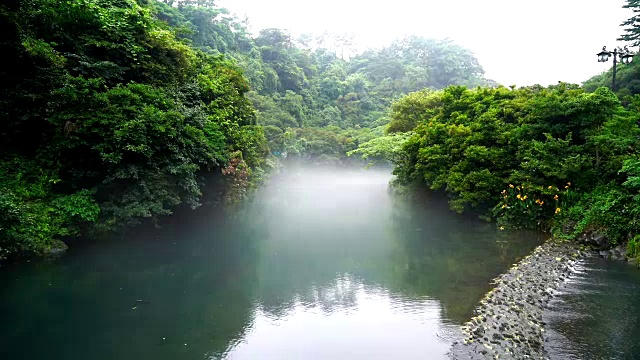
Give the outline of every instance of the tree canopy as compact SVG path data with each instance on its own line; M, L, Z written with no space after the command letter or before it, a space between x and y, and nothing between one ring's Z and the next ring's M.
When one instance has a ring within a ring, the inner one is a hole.
M9 65L0 70L0 113L5 123L0 133L0 257L14 253L45 252L54 238L76 234L90 224L102 228L114 228L143 218L167 214L180 203L196 207L201 203L206 173L219 173L231 163L255 169L262 167L268 151L262 129L256 126L255 113L245 94L250 88L239 67L229 60L193 48L165 23L156 19L155 4L131 0L38 0L27 2L5 2L0 5L0 22L4 31L0 43Z
M640 46L640 1L636 0L626 0L626 4L622 7L628 9L629 9L633 12L633 16L623 22L620 26L623 27L624 33L620 36L618 40L631 42L633 46Z

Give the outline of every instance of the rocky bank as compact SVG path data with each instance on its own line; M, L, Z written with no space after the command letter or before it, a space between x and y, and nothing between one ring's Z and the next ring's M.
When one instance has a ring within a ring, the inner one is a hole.
M496 287L486 294L475 311L476 316L462 326L462 330L465 338L454 343L449 354L451 359L461 360L474 359L545 359L544 345L544 324L542 320L543 311L556 289L572 272L576 260L585 255L576 245L551 240L537 248L528 256L515 265L506 273L494 280Z

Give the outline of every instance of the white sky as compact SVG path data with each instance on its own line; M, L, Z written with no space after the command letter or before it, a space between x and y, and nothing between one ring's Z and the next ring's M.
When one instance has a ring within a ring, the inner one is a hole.
M248 16L252 31L273 27L290 30L293 35L304 33L320 33L324 31L354 33L358 44L362 47L384 46L394 39L408 35L417 35L436 38L448 38L473 51L486 72L486 77L507 85L555 84L559 81L579 83L607 69L612 63L598 63L596 55L605 44L610 49L617 45L616 38L623 33L620 23L630 17L630 11L622 8L624 0L395 0L388 1L372 0L320 0L311 2L300 0L218 0L218 4L229 9L240 17Z

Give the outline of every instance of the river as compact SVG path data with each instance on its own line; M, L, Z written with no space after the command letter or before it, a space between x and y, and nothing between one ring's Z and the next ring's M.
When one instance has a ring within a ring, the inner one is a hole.
M543 317L549 328L544 345L551 359L566 360L587 360L591 359L630 360L640 358L640 270L622 262L605 260L594 256L580 261L574 274L562 286Z
M499 231L495 225L448 211L446 202L434 195L393 196L388 189L389 169L290 168L286 173L274 176L248 205L234 213L203 208L164 219L159 227L141 226L103 241L86 240L76 245L62 258L10 266L0 273L0 358L5 359L264 359L443 359L461 324L469 319L479 299L490 289L490 281L543 241L543 235L527 232Z

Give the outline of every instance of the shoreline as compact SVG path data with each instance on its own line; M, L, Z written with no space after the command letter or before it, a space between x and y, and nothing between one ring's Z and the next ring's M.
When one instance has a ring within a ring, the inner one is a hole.
M493 280L495 287L484 296L474 311L476 316L462 326L463 339L453 343L448 356L453 360L514 358L547 359L544 347L544 324L542 316L546 306L553 296L554 291L571 275L576 260L585 256L586 252L579 250L579 244L561 242L551 239L538 247L529 255L514 265L504 274Z

